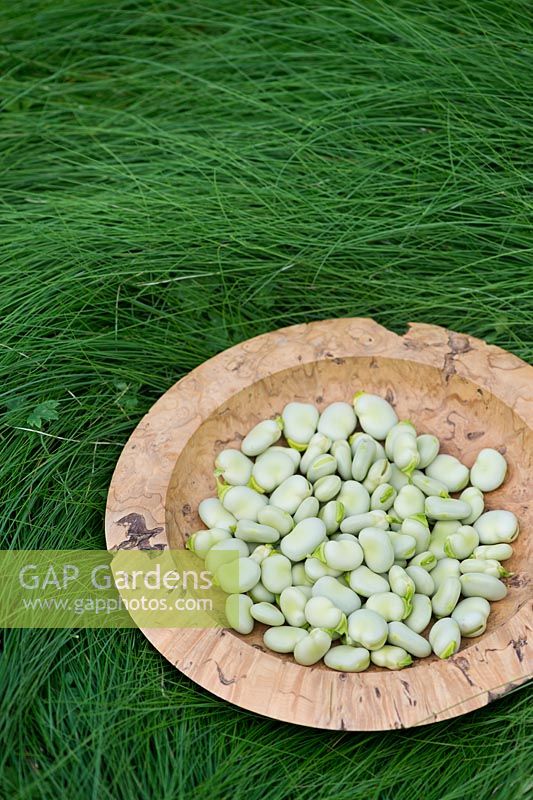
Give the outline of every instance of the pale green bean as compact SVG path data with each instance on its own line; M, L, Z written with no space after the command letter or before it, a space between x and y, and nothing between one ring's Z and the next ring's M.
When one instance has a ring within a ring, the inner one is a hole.
M424 513L427 517L438 521L453 520L461 520L470 515L471 509L468 503L455 499L430 496L425 499Z
M331 500L319 511L318 518L322 520L326 527L326 531L327 535L331 535L338 531L340 524L344 517L344 506L340 501Z
M310 629L308 636L297 642L294 648L294 657L296 662L305 666L309 666L321 660L331 647L331 638L327 632L318 628Z
M394 621L388 624L388 643L403 648L409 653L417 657L422 658L430 655L431 651L430 643L426 639L402 622Z
M391 466L391 473L388 481L395 489L398 492L405 486L409 484L409 480L408 476L404 473L393 463Z
M411 482L427 496L434 496L444 498L449 498L449 494L446 486L442 482L428 476L418 470L414 470L411 476Z
M255 586L261 577L261 569L258 563L249 557L245 557L239 559L221 564L217 569L214 576L214 583L219 585L222 590L229 594L241 594L247 592Z
M463 490L469 481L469 469L454 457L447 454L439 454L426 468L426 473L429 477L434 478L445 484L449 492L455 492Z
M270 504L260 509L257 515L258 521L261 524L269 526L277 530L280 535L283 536L289 533L294 528L294 521L290 514L283 510L273 505Z
M391 462L394 461L394 450L397 439L406 434L416 441L416 430L413 424L407 420L399 422L388 431L385 441L385 452L386 456Z
M314 496L322 503L326 503L335 498L339 493L342 487L342 483L341 478L337 475L329 475L318 479L314 484L313 489Z
M371 466L374 462L376 454L376 446L374 440L365 433L355 441L355 446L352 445L353 457L351 468L351 477L357 481L363 481L366 477Z
M261 563L261 580L266 589L278 596L284 589L292 585L292 567L290 559L283 555L278 553L273 553Z
M236 539L241 539L246 542L259 543L263 544L272 543L276 543L280 537L279 531L272 527L244 519L239 519L234 535Z
M292 653L299 642L308 637L308 632L301 628L289 626L281 626L279 627L270 628L264 633L263 640L266 647L271 650L278 653Z
M415 539L415 554L421 553L428 549L430 542L430 532L427 519L423 514L413 516L404 518L401 524L401 533L411 536Z
M461 583L458 577L451 576L443 579L432 598L432 605L434 616L440 618L450 616L457 604L461 593Z
M409 535L389 530L388 535L391 541L393 548L395 561L406 561L414 556L416 551L416 539Z
M378 573L382 573L388 571L393 564L395 556L393 547L389 533L376 528L364 528L359 534L359 543L363 551L366 564L371 571Z
M374 462L380 460L386 459L386 456L385 449L382 443L376 440L375 439L376 455L374 461ZM391 465L391 472L392 470L392 463Z
M248 556L249 552L246 543L240 540L231 538L226 540L221 541L211 547L206 556L205 561L206 570L214 574L222 564Z
M292 586L301 586L305 585L311 587L314 582L307 575L305 571L305 564L302 562L298 562L300 563L293 564L291 571L292 579Z
M419 452L417 447L416 434L412 434L406 429L399 434L395 439L393 447L393 460L397 467L410 477L419 464L420 458Z
M461 573L476 572L487 574L499 578L510 577L511 574L500 564L498 560L492 559L484 559L470 558L462 561L460 565Z
M250 484L256 491L270 493L297 470L292 458L286 453L276 450L269 449L258 457L253 466L252 474Z
M476 547L473 554L475 558L482 559L494 559L501 561L509 559L513 554L513 549L511 545L504 543L493 545L481 545Z
M324 662L329 668L343 672L360 672L366 670L370 663L370 653L366 648L349 646L350 645L338 645L330 649L324 656Z
M404 620L405 624L412 630L417 633L422 633L429 623L432 615L432 608L431 599L425 595L415 593L411 599L411 613Z
M307 518L319 516L320 505L318 500L313 496L309 496L302 501L296 510L293 516L294 523L296 524Z
M194 533L188 538L185 547L195 554L204 560L208 552L214 545L220 542L231 538L231 534L228 530L221 528L212 528L214 529L201 530Z
M284 435L290 447L299 450L305 450L316 430L319 418L319 413L317 408L312 404L296 402L290 402L284 408L282 414Z
M272 544L260 544L256 546L254 545L252 550L250 552L250 557L254 559L257 563L261 564L263 560L272 554L273 548ZM249 547L251 543L247 543Z
M338 440L333 442L330 449L331 454L336 459L337 465L337 471L343 481L348 480L352 477L352 454L350 446L346 440Z
M415 591L416 593L430 597L435 591L435 586L432 576L426 570L419 566L411 566L406 566L405 570L408 576L413 580L415 587Z
M297 450L291 447L273 445L266 450L263 454L268 453L281 453L290 457L295 467L295 470L297 470L300 464L301 460L301 453Z
M390 587L389 582L382 576L373 572L365 565L364 564L352 571L347 575L349 587L360 596L367 598L376 593L389 591Z
M388 581L393 592L403 598L409 601L415 592L415 586L414 582L405 569L397 565L393 565L388 572Z
M360 424L363 431L369 434L374 438L378 440L385 440L390 429L398 422L398 418L392 406L383 398L377 395L366 393L362 391L356 393L353 399L354 408Z
M369 650L375 650L381 648L387 640L388 630L387 624L383 618L375 612L368 609L360 609L351 613L347 620L348 628L348 634L351 640L355 642Z
M324 596L312 596L307 602L305 608L305 616L308 624L315 628L321 628L330 632L330 636L333 632L343 632L336 629L342 627L345 621L345 615L340 609L336 607L330 599Z
M235 486L229 488L225 493L222 500L223 507L232 514L238 520L248 520L256 522L259 510L266 505L268 501L266 497L249 487L245 486Z
M294 627L301 627L306 625L305 607L309 598L301 591L301 587L292 586L284 589L281 593L279 599L280 608L288 624Z
M474 523L474 527L478 534L480 543L484 545L490 545L504 543L511 543L517 538L519 531L519 526L517 518L513 512L504 510L492 510L482 514Z
M467 502L471 509L471 512L468 517L464 518L463 523L464 524L472 525L479 517L483 513L484 507L484 497L482 492L475 487L471 486L463 490L459 498L462 502Z
M227 484L236 485L247 485L252 475L253 463L245 454L238 450L230 448L219 452L215 460L215 476L221 476Z
M459 578L460 574L460 561L455 558L445 557L439 560L436 566L432 571L431 576L434 582L436 591L438 590L442 582L449 577Z
M446 659L452 656L459 650L461 639L461 634L459 626L455 620L449 617L438 620L432 627L429 633L429 640L434 653L441 659Z
M358 542L357 536L353 534L339 533L339 532L333 534L329 537L331 541L352 541Z
M340 524L340 528L343 533L359 533L363 528L368 527L379 528L386 531L389 527L389 524L386 512L379 510L375 510L364 513L347 516L346 514Z
M317 580L312 588L312 595L317 597L320 596L328 598L333 604L347 615L360 608L361 604L359 596L351 589L340 582L337 578L329 576L324 576Z
M354 409L349 403L341 402L336 402L327 406L320 416L318 424L318 431L329 438L333 441L340 439L346 440L353 432L356 426L357 421Z
M218 528L226 529L232 531L235 529L237 522L236 518L226 510L218 498L206 498L199 503L198 512L201 519L207 527L211 529Z
M252 601L246 594L231 594L226 598L225 605L225 614L228 622L231 628L244 635L251 633L254 627L254 619L250 612L253 605Z
M256 585L250 589L248 593L250 597L254 603L265 602L274 603L276 598L274 594L265 588L261 581L258 581Z
M399 670L412 664L412 657L404 648L391 645L385 645L378 650L371 651L370 656L372 663L378 666L392 670Z
M444 546L444 550L447 556L461 560L468 558L479 543L479 537L476 531L472 526L466 525L461 525L454 534L450 535L446 540Z
M258 455L280 439L283 427L283 422L280 416L274 420L265 420L257 424L245 437L241 443L241 450L246 456L253 457Z
M380 484L388 483L392 473L391 466L387 459L379 459L372 464L365 479L362 484L369 494L373 493Z
M290 533L283 537L280 543L280 549L282 553L293 561L300 561L304 559L318 547L318 546L326 537L326 527L323 521L317 518L307 518L298 523Z
M306 574L313 583L325 576L339 577L342 573L341 570L336 570L328 566L321 560L315 557L308 557L305 561L304 566Z
M458 625L462 636L470 638L476 637L480 635L485 631L488 617L490 612L490 604L483 598L471 597L465 599L458 603L451 616Z
M397 493L393 486L387 483L379 485L372 494L370 500L370 506L371 510L384 510L386 511L391 508L397 496Z
M346 517L362 514L370 511L370 496L367 490L362 484L352 480L348 480L343 483L339 494L336 499L343 504Z
M355 569L362 564L364 556L363 549L361 543L357 541L323 541L313 553L313 557L319 558L322 561L331 569L343 572Z
M460 580L462 588L462 594L466 597L481 597L491 601L497 601L504 598L507 594L507 589L504 583L496 577L483 573L465 573L460 576Z
M376 612L387 622L403 620L411 611L411 606L409 602L392 592L384 592L375 594L368 598L364 606L365 608Z
M424 508L425 496L415 485L406 485L398 493L393 506L394 512L400 520L420 514L424 514Z
M416 554L409 562L409 566L419 566L429 572L433 570L436 566L438 562L435 554L428 550Z
M290 514L294 514L304 499L310 496L312 492L312 487L310 482L302 475L293 475L285 480L282 484L276 488L270 497L269 504L276 506Z
M320 433L316 433L312 437L305 452L302 455L300 463L300 471L304 474L306 474L310 464L316 457L329 451L332 443L330 438Z
M285 624L285 619L283 613L274 604L266 602L261 602L257 603L254 603L250 609L251 616L257 621L267 625L277 627Z
M420 457L419 465L419 469L424 469L432 463L439 453L440 445L439 441L437 437L429 434L422 434L417 437L417 445Z
M332 475L336 472L337 464L335 457L328 453L325 453L314 458L311 462L307 471L306 477L311 483L315 483L318 479L328 475Z
M490 448L485 448L480 451L471 469L470 476L470 480L473 486L484 492L489 492L498 488L504 482L507 471L507 463L505 459L497 450Z
M433 552L437 559L442 559L446 557L445 544L449 536L450 536L457 532L461 524L458 520L437 521L431 532L429 548L428 549Z

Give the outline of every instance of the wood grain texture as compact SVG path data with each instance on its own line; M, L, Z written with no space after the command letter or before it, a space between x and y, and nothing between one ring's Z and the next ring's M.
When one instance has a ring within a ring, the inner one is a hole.
M201 498L214 495L213 462L217 451L236 444L258 420L278 414L289 400L313 401L321 408L334 400L349 400L359 388L388 397L401 418L411 418L420 432L434 433L441 439L442 451L456 455L470 467L480 449L491 445L505 454L510 468L504 486L487 496L487 509L505 507L516 513L522 527L513 558L505 564L516 574L509 582L509 594L493 606L487 630L480 638L464 640L460 651L451 660L424 659L397 673L375 668L361 674L339 674L320 665L307 669L262 648L262 626L245 638L227 630L160 629L144 630L145 635L170 662L207 690L239 706L273 718L315 727L348 730L377 730L416 726L449 718L477 709L527 680L533 672L532 636L531 550L533 459L533 368L511 354L471 337L426 324L411 324L405 336L398 336L369 319L328 320L291 327L251 339L222 353L198 367L166 392L139 424L123 450L110 485L106 515L106 538L110 550L126 540L125 519L131 514L145 517L139 546L182 547L187 537L202 525L195 511Z

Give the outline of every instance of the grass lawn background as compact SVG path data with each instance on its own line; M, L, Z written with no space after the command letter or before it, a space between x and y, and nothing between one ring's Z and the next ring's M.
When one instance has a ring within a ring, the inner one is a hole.
M306 320L350 315L371 317L400 333L409 320L435 323L478 336L531 360L533 348L532 195L532 10L530 2L280 2L201 2L62 0L2 2L0 8L2 70L0 96L1 195L0 303L2 547L103 548L102 520L108 481L127 436L156 398L184 374L217 352L252 335ZM0 661L0 797L99 800L146 798L353 800L459 800L532 796L531 697L526 687L478 712L424 729L370 734L313 731L254 717L208 695L167 664L137 631L7 631ZM44 415L41 431L31 429L32 411L45 402Z

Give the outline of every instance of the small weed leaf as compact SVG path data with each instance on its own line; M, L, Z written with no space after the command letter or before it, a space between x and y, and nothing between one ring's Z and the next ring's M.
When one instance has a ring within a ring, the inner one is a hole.
M57 420L59 416L56 410L59 404L58 401L53 400L49 400L38 404L28 416L26 421L28 425L36 428L41 429L43 421L50 421Z

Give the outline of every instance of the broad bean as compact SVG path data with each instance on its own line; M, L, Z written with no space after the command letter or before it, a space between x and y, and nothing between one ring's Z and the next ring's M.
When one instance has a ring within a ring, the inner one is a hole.
M370 652L365 648L346 645L339 645L331 648L325 655L324 660L325 665L332 669L343 672L361 672L368 668L370 661Z
M354 409L362 429L374 438L378 440L385 440L388 432L399 421L396 413L390 404L383 398L373 394L369 394L361 391L356 393L353 400Z
M498 488L504 482L507 471L507 463L505 459L497 450L490 448L485 448L480 451L470 471L470 481L473 486L484 492L489 492Z
M225 614L231 628L244 635L251 633L254 627L254 619L251 613L251 609L253 606L252 600L246 594L231 594L226 598L225 605Z
M368 609L360 609L349 615L347 623L348 627L348 634L350 639L369 650L376 650L382 648L387 639L388 631L387 624L383 618L375 612Z
M431 651L431 645L426 639L402 622L396 621L388 623L388 643L403 648L409 653L417 657L422 658L430 655Z
M241 442L241 450L246 456L255 457L263 452L281 438L283 423L280 416L274 420L265 420L254 426Z
M349 403L341 402L334 402L325 408L320 416L317 427L319 432L331 439L333 441L340 439L346 440L353 432L357 423L356 415L353 407Z
M304 638L297 642L294 648L294 657L296 662L305 666L309 666L321 660L331 647L331 638L327 632L319 628L315 628L310 630L308 635Z
M439 454L426 468L426 474L430 477L438 480L446 486L449 492L455 492L460 491L466 487L469 479L469 469L456 458L447 454Z
M390 569L394 562L395 557L394 550L390 537L388 533L377 528L364 528L359 534L359 543L363 551L366 564L371 571L378 573L383 573Z
M381 667L393 670L398 670L403 668L412 664L412 657L404 648L391 645L385 645L378 650L371 651L370 656L372 663Z
M447 659L456 653L460 647L461 637L460 627L454 619L449 617L439 619L432 627L429 633L429 640L434 653L441 659Z
M312 404L296 402L290 402L284 408L282 414L284 436L290 446L298 451L302 451L306 449L317 428L319 417L318 409Z

